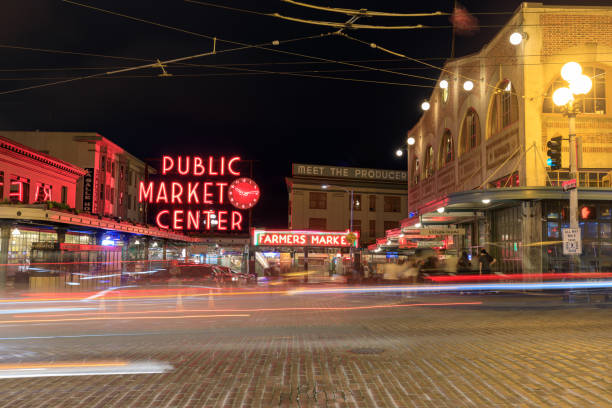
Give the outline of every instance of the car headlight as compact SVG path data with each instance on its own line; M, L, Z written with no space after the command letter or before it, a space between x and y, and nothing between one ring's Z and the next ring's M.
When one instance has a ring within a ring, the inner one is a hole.
M236 277L232 277L232 281L236 281L239 279Z

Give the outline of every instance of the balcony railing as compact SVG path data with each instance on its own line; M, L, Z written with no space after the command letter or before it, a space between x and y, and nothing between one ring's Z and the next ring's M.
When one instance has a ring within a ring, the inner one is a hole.
M612 188L612 171L607 169L603 170L582 170L578 172L577 187L599 188ZM547 186L561 187L563 181L570 180L570 172L561 170L563 171L549 171L548 175L550 179L545 181Z

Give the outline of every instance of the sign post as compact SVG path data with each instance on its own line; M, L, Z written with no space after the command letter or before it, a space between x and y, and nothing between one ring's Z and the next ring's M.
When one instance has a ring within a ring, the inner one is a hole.
M562 228L563 246L563 255L579 255L582 253L581 236L581 232L579 228Z

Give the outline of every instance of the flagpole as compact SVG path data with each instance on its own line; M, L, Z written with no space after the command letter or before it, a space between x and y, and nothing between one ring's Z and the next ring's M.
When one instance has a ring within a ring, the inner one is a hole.
M450 58L454 58L455 52L455 34L456 26L454 22L453 23L452 33L451 44L451 51ZM454 15L457 5L457 1L455 0L453 2L453 7L452 14Z

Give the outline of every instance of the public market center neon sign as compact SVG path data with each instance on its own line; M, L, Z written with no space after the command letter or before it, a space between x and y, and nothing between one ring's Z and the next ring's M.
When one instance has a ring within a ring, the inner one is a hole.
M241 160L238 156L231 157L171 156L163 156L161 174L156 181L141 181L139 187L139 202L152 204L154 221L159 228L166 229L193 231L242 231L245 226L245 216L242 211L252 208L260 199L260 191L258 186L252 179L241 176L240 166Z

